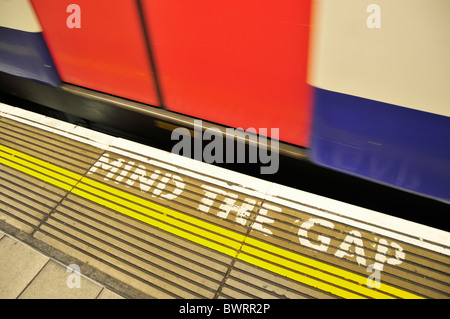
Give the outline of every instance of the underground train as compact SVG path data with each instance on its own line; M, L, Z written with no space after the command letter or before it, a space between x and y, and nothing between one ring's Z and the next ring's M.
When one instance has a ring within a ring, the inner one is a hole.
M247 128L266 128L270 138L270 128L277 128L280 151L294 157L306 157L315 164L448 203L450 196L450 0L392 0L238 0L216 1L190 0L0 0L0 91L96 122L113 123L118 129L131 128L138 134L151 131L150 127L169 129L179 126L192 127L193 119L202 119L212 127Z

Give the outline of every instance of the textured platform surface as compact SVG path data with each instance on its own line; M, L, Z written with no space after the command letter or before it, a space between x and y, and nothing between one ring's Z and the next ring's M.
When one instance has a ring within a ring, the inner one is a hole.
M450 233L233 172L128 141L95 132L3 104L0 109L0 220L20 233L38 246L57 250L59 254L80 263L81 271L100 272L108 281L105 285L125 297L142 296L157 298L450 298ZM0 277L0 286L7 285L7 279Z

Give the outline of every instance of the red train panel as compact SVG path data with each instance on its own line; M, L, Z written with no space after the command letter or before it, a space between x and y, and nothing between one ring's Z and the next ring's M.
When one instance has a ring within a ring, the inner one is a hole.
M213 1L189 0L142 0L159 77L159 82L166 107L170 110L234 127L250 128L279 128L280 140L299 145L308 146L311 118L310 90L306 83L307 56L310 25L310 0L253 1L247 0ZM33 5L43 26L43 33L63 81L154 105L159 105L135 0L95 1L81 0L73 1L32 0ZM66 24L68 16L67 8L71 3L78 4L81 12L81 28L69 28Z
M145 46L145 42L135 2L128 0L101 1L83 0L31 0L43 29L43 34L62 80L66 82L153 105L159 104L154 83L151 66ZM80 28L69 28L66 21L75 11L67 9L70 4L77 4L80 9Z
M310 0L262 0L258 1L246 0L208 1L198 0L147 0L144 7L149 26L163 96L168 109L234 127L250 128L280 128L280 140L308 147L311 117L310 92L306 82L307 55L310 25Z

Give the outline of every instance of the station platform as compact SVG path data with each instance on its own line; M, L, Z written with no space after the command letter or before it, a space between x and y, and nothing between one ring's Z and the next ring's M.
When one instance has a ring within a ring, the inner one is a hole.
M122 299L124 298L100 284L83 275L75 265L65 265L13 237L0 231L0 299L116 299Z
M2 295L6 298L33 298L27 292L40 277L50 265L76 265L94 288L93 298L104 296L123 298L201 298L212 299L237 298L241 299L368 298L450 298L450 233L234 172L119 138L110 136L0 103L0 254L0 265L7 265L15 247L27 246L45 256L29 263L37 270L18 294ZM0 276L0 293L12 285L12 277ZM73 288L73 298L88 298L78 294ZM13 246L13 239L21 243Z

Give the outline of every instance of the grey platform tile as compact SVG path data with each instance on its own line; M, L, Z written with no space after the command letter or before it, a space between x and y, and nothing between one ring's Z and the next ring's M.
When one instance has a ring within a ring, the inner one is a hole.
M103 287L81 275L72 271L67 271L68 268L51 260L31 283L23 293L21 294L20 299L93 299L98 296Z
M24 244L17 241L7 236L3 236L0 240L0 298L7 299L17 298L19 295L33 279L38 273L44 265L48 262L49 258L32 249Z

